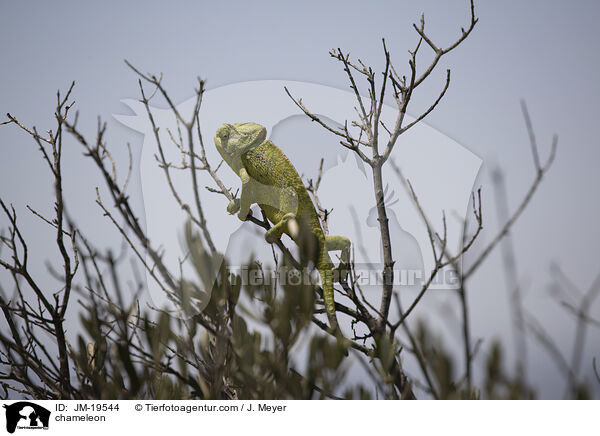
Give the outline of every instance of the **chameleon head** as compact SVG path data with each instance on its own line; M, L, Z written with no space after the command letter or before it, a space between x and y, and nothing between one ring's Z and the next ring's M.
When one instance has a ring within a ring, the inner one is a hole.
M217 131L214 140L217 148L221 155L225 158L226 155L232 158L237 158L247 151L261 144L266 138L266 128L256 123L235 123L233 124L223 124Z

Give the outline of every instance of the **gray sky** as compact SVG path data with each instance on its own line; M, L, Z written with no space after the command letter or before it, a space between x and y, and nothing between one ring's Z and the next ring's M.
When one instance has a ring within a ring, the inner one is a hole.
M105 1L94 5L73 1L55 3L3 2L0 6L0 42L3 48L0 75L0 113L10 112L26 123L50 129L56 89L77 80L75 96L83 128L92 135L97 114L109 121L109 139L129 140L138 152L142 139L114 121L111 114L128 112L118 101L137 96L136 79L122 61L126 58L145 71L163 72L173 99L179 102L191 97L196 74L207 79L209 88L247 80L270 79L300 80L342 88L347 87L343 71L328 55L329 48L340 47L376 67L382 62L380 37L385 37L398 69L406 67L407 51L417 42L411 25L424 11L429 34L442 45L453 40L469 19L467 0L443 1L381 1L367 8L365 2L349 1L315 2L197 2ZM444 68L452 68L452 81L444 101L428 119L428 123L483 158L484 165L477 183L483 185L486 229L480 242L491 239L497 226L488 169L499 164L506 172L510 206L515 207L534 176L519 99L527 99L543 159L548 153L552 134L559 134L559 151L554 168L513 232L520 277L526 289L526 307L545 323L569 356L573 324L547 295L550 262L557 262L579 287L586 290L600 270L597 253L600 215L597 198L600 146L596 128L600 87L596 79L600 58L599 4L593 1L567 2L541 1L476 3L479 24L468 40L442 62L437 72L417 96L411 114L426 107L442 85ZM51 236L23 211L26 202L43 211L51 209L45 200L51 187L35 146L14 128L0 128L0 195L20 208L23 222L34 227L36 244L51 244ZM475 337L508 336L508 307L499 254L495 254L471 283L471 312ZM87 166L75 154L67 158L69 194L83 208L90 207L89 224L112 233L97 212L90 197L94 183ZM553 375L554 367L545 354L534 348L530 370L545 396L559 395L563 390L543 382ZM591 355L600 355L597 329L588 338L584 370L589 375ZM133 195L140 206L139 184L132 183ZM26 184L17 181L25 174L34 175Z

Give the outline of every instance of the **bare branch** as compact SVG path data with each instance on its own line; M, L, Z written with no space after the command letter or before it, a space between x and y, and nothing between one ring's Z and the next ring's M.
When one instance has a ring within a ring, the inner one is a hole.
M506 236L511 228L527 207L533 196L537 190L544 176L552 165L556 154L558 139L559 138L555 135L552 143L550 155L546 162L537 172L536 176L529 189L526 193L523 199L515 211L505 223L498 233L482 252L467 271L463 275L463 280L467 280L477 269L500 241Z
M478 21L475 15L474 0L470 1L471 20L469 26L466 31L463 27L461 30L461 36L452 44L445 48L440 48L425 34L425 25L424 14L421 18L420 27L413 23L413 27L419 35L431 48L435 54L434 58L426 70L415 81L414 86L415 88L421 84L432 72L435 68L442 56L448 53L460 45L470 34Z

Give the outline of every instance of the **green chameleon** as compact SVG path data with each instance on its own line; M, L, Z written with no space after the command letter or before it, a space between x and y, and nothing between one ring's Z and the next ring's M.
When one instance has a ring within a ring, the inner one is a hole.
M285 233L297 242L299 231L298 219L306 222L312 232L317 238L319 246L319 255L316 267L321 277L326 311L330 326L336 333L340 334L335 308L333 281L334 266L328 252L342 250L340 269L349 261L350 241L344 237L324 234L316 210L298 173L284 153L272 142L266 139L266 128L256 123L223 124L217 131L214 139L216 147L224 160L241 179L242 187L240 198L230 202L226 210L231 214L238 212L238 218L244 222L251 213L250 206L257 203L273 226L265 233L265 238L268 243L273 243Z

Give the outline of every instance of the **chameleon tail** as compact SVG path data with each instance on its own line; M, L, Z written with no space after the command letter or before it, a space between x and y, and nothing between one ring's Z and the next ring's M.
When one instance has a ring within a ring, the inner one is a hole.
M333 267L330 260L328 258L327 266L321 264L318 269L321 277L325 305L326 311L330 326L338 341L338 343L347 347L349 343L347 339L343 335L339 326L336 315L334 296L333 277ZM348 357L348 350L346 349L343 354Z
M325 237L320 228L316 232L319 243L320 253L320 258L317 267L321 277L325 307L330 327L338 339L343 340L343 335L339 326L336 314L334 295L333 276L334 266L329 255L327 250Z
M333 277L333 272L331 267L321 266L318 269L321 277L325 307L330 326L337 334L341 334L340 331L336 315L334 296Z

